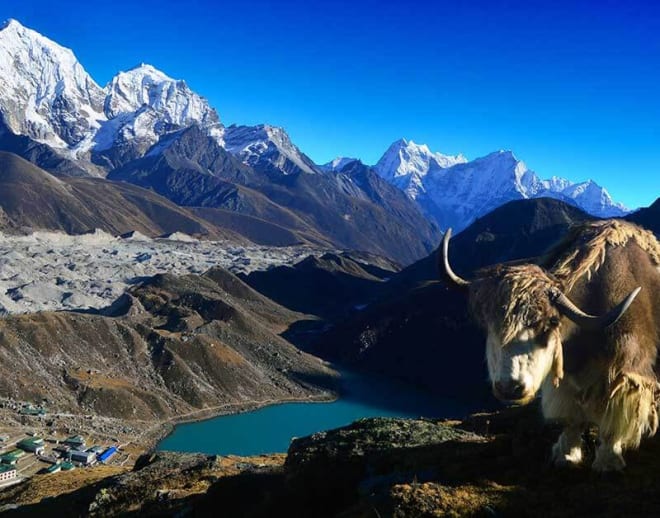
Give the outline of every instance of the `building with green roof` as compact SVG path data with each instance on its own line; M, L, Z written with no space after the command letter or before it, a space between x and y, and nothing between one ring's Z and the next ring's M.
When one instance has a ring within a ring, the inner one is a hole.
M46 471L47 474L57 473L58 472L62 469L62 465L60 463L56 463L47 468Z
M0 463L7 465L15 465L19 459L25 455L24 450L16 449L11 451L4 454L0 455Z
M45 448L45 444L43 439L38 437L28 437L30 438L25 438L18 442L17 445L18 448L25 451L34 453L38 455L43 454Z
M83 437L79 435L75 435L68 438L63 441L64 444L68 445L77 450L80 450L85 447L85 441Z

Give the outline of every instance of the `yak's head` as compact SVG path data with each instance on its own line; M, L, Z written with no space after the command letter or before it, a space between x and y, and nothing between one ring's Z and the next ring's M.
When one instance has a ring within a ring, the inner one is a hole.
M486 354L489 374L494 394L498 399L512 403L527 404L533 399L547 377L552 375L552 381L556 387L563 376L563 360L560 327L563 316L580 326L593 330L603 329L619 320L639 291L639 287L622 302L606 314L601 316L590 315L581 310L562 292L560 283L539 266L532 264L500 265L484 270L479 277L470 283L456 275L451 268L448 258L448 245L451 234L449 229L443 239L440 270L453 285L467 292L471 313L487 333Z

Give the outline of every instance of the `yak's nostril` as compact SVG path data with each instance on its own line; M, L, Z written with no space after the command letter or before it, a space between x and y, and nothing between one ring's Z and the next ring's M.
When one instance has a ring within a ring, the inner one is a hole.
M525 388L523 384L513 380L503 381L505 382L499 381L494 383L495 394L498 398L513 401L522 399L525 393Z

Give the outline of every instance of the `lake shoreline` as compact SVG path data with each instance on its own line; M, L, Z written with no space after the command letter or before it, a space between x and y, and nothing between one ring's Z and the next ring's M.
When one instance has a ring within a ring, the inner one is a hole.
M188 415L174 417L166 421L157 424L152 436L146 439L145 443L147 446L144 453L154 453L157 449L159 444L174 432L176 426L184 424L188 424L211 420L220 417L224 417L242 414L273 406L290 403L307 403L311 404L328 403L333 403L340 399L340 393L331 391L299 398L293 397L289 398L275 399L264 401L255 401L223 405L221 406L228 409L224 411L218 411L219 406L195 411L196 417L188 417ZM152 434L149 430L147 433Z
M302 397L295 397L243 403L212 408L171 419L160 426L157 434L151 437L149 451L176 451L220 456L231 455L247 456L286 452L291 438L310 435L325 430L348 425L357 420L367 417L430 418L451 419L468 414L472 409L453 398L439 397L407 383L394 382L390 379L340 368L331 390L326 387L322 392ZM329 403L328 408L310 409L298 403ZM208 423L198 426L194 423ZM177 427L184 424L183 430Z

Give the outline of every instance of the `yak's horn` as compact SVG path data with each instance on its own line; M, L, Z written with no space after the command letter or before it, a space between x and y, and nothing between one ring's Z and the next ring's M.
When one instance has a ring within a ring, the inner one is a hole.
M469 286L469 282L454 273L449 263L448 252L449 241L451 237L452 230L450 227L445 233L443 239L441 257L442 264L439 271L444 272L446 278L455 286L459 288L464 289Z
M618 321L630 306L642 288L640 286L633 291L621 302L607 313L600 316L589 315L576 306L565 294L558 290L554 294L554 302L561 314L562 314L580 326L588 329L599 330L604 329Z

